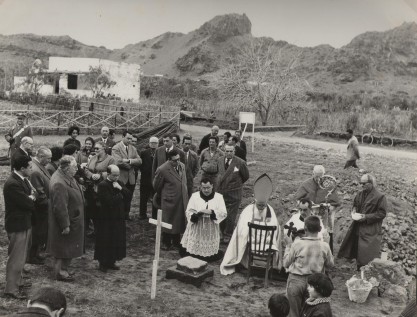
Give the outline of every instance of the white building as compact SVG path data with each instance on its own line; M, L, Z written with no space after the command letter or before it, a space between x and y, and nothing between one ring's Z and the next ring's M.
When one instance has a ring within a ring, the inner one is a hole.
M121 62L117 62L95 58L59 57L50 57L48 72L59 74L59 80L56 80L54 84L44 84L40 91L41 94L53 94L68 93L74 96L83 96L92 97L92 91L89 87L85 76L90 72L90 67L95 68L100 67L102 71L109 74L110 79L116 83L112 88L102 90L104 96L113 95L125 101L139 102L140 94L140 65ZM15 78L15 91L21 90L23 86L16 84L23 80L20 78Z

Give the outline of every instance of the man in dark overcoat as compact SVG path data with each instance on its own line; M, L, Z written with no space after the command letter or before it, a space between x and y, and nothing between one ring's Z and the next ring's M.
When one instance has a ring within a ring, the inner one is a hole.
M73 156L65 155L60 160L60 166L56 172L52 175L50 182L50 200L48 224L48 246L47 251L55 258L54 269L55 279L70 282L75 279L68 273L68 268L72 259L83 255L84 245L84 207L85 203L82 189L74 177L77 171L77 162Z
M218 179L218 192L223 195L227 210L227 216L226 221L223 221L224 225L221 224L221 230L226 237L224 240L227 242L233 233L237 216L243 193L243 185L249 178L249 171L247 167L246 162L234 155L235 147L232 145L227 144L225 147L225 156L218 158L218 168L219 172Z
M11 162L11 169L13 170L14 161L19 157L24 156L30 157L31 158L33 146L33 139L29 137L23 137L18 148L16 148L10 158Z
M30 177L31 182L39 195L35 203L35 211L32 216L32 245L30 249L28 263L33 264L43 264L43 259L40 255L40 248L45 245L47 241L48 223L49 192L49 187L51 175L49 173L46 169L46 165L51 162L52 153L47 147L40 147L38 150L36 155L33 159L32 169L33 171Z
M139 219L147 219L147 206L149 198L152 198L154 194L154 191L152 183L152 169L153 161L158 143L159 141L157 137L151 137L149 141L149 148L141 151L140 156L142 160L142 164L140 167L141 174L140 183L140 200L139 215ZM157 217L156 211L157 212L156 208L152 207L152 219Z
M172 225L172 229L162 228L162 249L167 250L173 246L180 248L180 235L184 232L186 224L185 210L188 203L188 195L186 174L185 165L178 160L180 160L179 149L174 149L168 152L168 161L157 168L153 184L155 192L154 199L154 203L158 208L162 209L162 221Z
M131 198L132 194L121 181L118 181L120 174L119 168L115 165L109 165L107 169L107 178L101 182L98 186L97 196L100 203L100 213L97 215L95 223L96 237L94 259L99 260L99 269L103 272L110 270L119 270L119 267L114 263L126 257L126 226L124 210L125 206Z
M32 171L32 163L30 157L22 156L15 161L15 169L5 183L3 189L5 208L5 229L9 240L8 253L8 257L6 267L6 281L4 295L11 298L18 299L23 299L27 297L19 291L19 287L23 286L22 273L26 260L31 238L31 218L35 208L34 203L37 197L37 193L33 188L28 179Z
M371 174L366 174L361 177L360 182L364 189L355 196L351 217L352 216L353 221L339 249L338 257L344 257L350 259L356 259L358 271L362 266L366 265L374 259L380 257L380 251L382 239L382 224L387 212L387 200L384 194L381 193L375 188L376 184L375 179Z
M195 152L191 150L192 141L191 137L184 136L183 141L183 150L185 154L185 166L186 170L187 182L188 195L190 198L193 191L194 179L196 176L199 170L199 161L198 156Z
M183 151L175 147L174 147L172 139L174 135L170 133L166 133L162 138L163 138L163 145L157 148L155 154L152 167L152 179L154 179L155 173L157 168L159 167L167 161L168 161L168 152L176 148L180 156L180 161L185 164L185 155Z

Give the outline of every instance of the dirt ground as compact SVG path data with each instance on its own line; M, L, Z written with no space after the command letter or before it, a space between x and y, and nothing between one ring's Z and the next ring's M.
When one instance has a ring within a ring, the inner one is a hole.
M263 278L252 278L247 285L245 274L237 273L226 277L221 275L219 271L220 260L209 265L214 269L214 277L206 282L199 288L173 280L166 280L165 275L166 269L174 265L180 257L175 251L161 251L161 255L156 299L152 301L150 297L151 276L155 237L155 228L146 221L136 219L128 223L127 236L128 243L127 258L120 262L121 270L106 274L99 271L97 262L93 260L93 242L88 240L87 251L84 256L73 261L71 269L75 272L76 281L72 283L57 282L50 279L51 271L48 266L27 266L29 272L24 275L34 284L29 293L42 286L51 285L63 290L68 300L68 316L268 316L267 301L273 293L285 293L285 282L271 281L269 288L263 288ZM326 141L327 146L305 143L272 133L260 135L255 144L255 153L248 152L248 161L257 162L250 166L250 179L245 185L241 208L252 201L252 184L255 178L266 171L274 181L275 189L270 203L275 210L281 223L287 219L293 203L291 198L300 183L311 175L312 167L316 164L324 164L329 174L340 178L357 179L356 171L343 171L344 159L344 152ZM356 317L398 316L404 305L391 302L372 293L365 304L356 304L349 301L345 281L354 274L354 263L336 259L336 267L331 275L336 288L332 295L332 308L335 317ZM365 152L364 161L370 165L377 176L382 174L387 178L400 178L409 186L415 182L416 174L416 158ZM4 219L1 215L0 224L0 288L4 288L5 268L7 257L7 237L4 230ZM26 305L25 301L7 300L0 298L0 314L10 313ZM336 216L338 223L346 223L352 197L344 197L342 210ZM35 136L35 143L53 144L64 141L64 137L41 137ZM195 144L207 130L189 126L181 126L184 130L193 132ZM139 192L137 186L133 202L133 215L138 217ZM0 180L2 186L9 173L9 167L0 167ZM6 145L4 141L0 141L0 152L4 152ZM336 238L336 251L343 237ZM1 200L0 210L4 213L4 205ZM413 208L412 204L408 204L407 208ZM355 192L359 189L356 185Z

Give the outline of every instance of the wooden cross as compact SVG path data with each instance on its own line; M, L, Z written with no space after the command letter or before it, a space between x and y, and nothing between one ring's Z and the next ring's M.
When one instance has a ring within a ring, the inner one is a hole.
M161 231L161 227L167 228L168 229L172 229L172 225L167 223L162 222L162 210L158 208L157 216L157 220L151 218L149 219L149 223L156 225L156 235L155 252L155 256L153 261L152 278L151 295L151 299L155 299L156 293L156 284L158 267L159 261L160 249Z

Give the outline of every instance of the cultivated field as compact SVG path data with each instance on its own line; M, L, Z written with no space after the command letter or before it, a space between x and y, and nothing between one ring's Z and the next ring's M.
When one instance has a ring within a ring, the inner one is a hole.
M155 227L145 222L136 219L128 224L128 257L122 261L120 271L105 274L99 271L97 262L93 261L93 241L88 241L86 254L73 262L71 269L75 272L76 281L71 284L50 280L51 269L47 266L28 266L29 273L25 274L33 284L31 291L41 286L52 285L64 291L68 300L68 316L268 316L267 301L273 293L285 293L285 282L272 281L267 289L263 289L263 279L254 278L246 285L246 275L238 273L225 277L219 274L220 261L209 264L215 270L214 278L206 282L199 288L176 281L165 279L165 270L174 265L180 257L175 251L161 252L157 297L154 301L150 301L150 287L155 235ZM289 210L293 205L292 197L300 183L311 175L312 167L316 164L324 164L329 175L334 175L340 182L337 190L341 196L343 207L336 217L337 223L335 237L337 250L349 222L349 211L355 191L359 190L356 171L343 171L345 153L330 143L326 145L294 142L289 138L280 139L279 134L269 133L266 137L257 139L254 153L248 153L248 161L257 161L249 167L251 176L244 188L243 206L252 201L252 184L255 178L266 171L274 181L275 189L270 202L282 223L288 218ZM382 190L391 194L398 203L402 212L409 213L415 222L415 200L401 199L391 190L395 186L400 186L400 190L415 198L416 158L398 155L392 156L366 151L360 164L373 172L383 185ZM395 304L372 293L365 304L356 304L349 301L345 281L353 275L355 264L337 259L335 268L331 275L336 288L332 296L332 306L335 317L378 317L383 315L398 316L404 305ZM4 279L8 245L2 216L0 220L0 291L4 286ZM17 310L27 304L21 301L0 299L0 315ZM35 143L62 144L66 137L35 137ZM182 126L184 129L192 131L196 144L207 129L197 127ZM133 203L133 215L138 215L139 191L136 190ZM9 174L9 167L0 167L1 185ZM0 155L5 152L6 143L0 140ZM0 205L0 211L4 213L4 204Z

